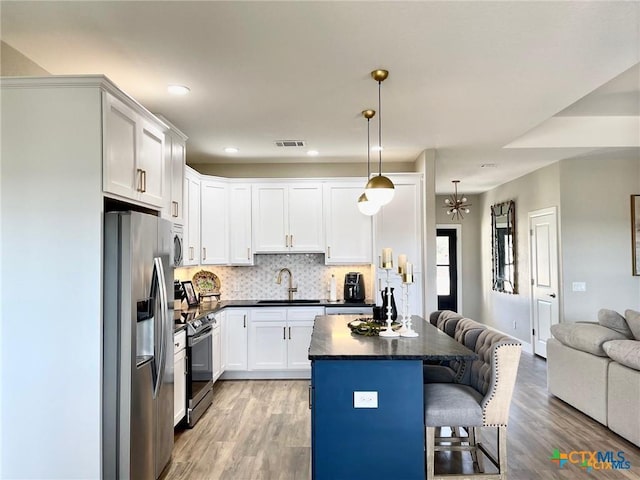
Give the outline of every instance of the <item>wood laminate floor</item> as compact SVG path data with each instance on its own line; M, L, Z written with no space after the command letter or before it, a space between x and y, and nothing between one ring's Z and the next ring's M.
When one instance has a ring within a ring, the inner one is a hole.
M220 381L215 384L213 404L193 429L177 430L171 464L163 476L163 480L227 480L274 479L309 480L310 448L310 411L308 407L308 381L292 380L253 381ZM546 361L523 352L520 363L516 388L511 406L508 440L509 478L515 480L640 479L640 449L546 392ZM564 454L573 451L622 451L632 467L628 470L586 471L578 466L567 464L561 469L549 460L555 448ZM436 472L473 471L467 453L443 453L436 456ZM493 429L485 429L481 436L490 446L494 445ZM488 472L490 464L485 461Z

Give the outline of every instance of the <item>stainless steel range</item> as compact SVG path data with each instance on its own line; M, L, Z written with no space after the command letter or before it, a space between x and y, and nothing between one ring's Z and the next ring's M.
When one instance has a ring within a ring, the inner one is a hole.
M188 427L192 428L212 403L213 373L213 344L212 331L217 322L213 313L198 316L195 312L183 312L177 322L186 324L187 328L187 423Z

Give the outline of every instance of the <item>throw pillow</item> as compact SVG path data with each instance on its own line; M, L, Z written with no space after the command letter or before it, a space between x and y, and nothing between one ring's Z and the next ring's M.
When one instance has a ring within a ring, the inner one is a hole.
M640 312L629 309L625 311L625 315L627 323L630 328L634 338L637 340L640 340Z
M604 343L603 348L604 350L611 359L623 365L635 370L640 370L640 344L635 340L615 340Z
M606 309L600 309L598 313L598 320L599 324L605 327L609 328L618 332L624 335L631 340L634 336L628 325L628 324L624 317L618 313L612 310Z
M611 340L627 340L628 338L618 332L596 324L574 323L563 323L551 325L551 332L554 337L563 344L572 348L606 358L607 355L603 348L603 344Z

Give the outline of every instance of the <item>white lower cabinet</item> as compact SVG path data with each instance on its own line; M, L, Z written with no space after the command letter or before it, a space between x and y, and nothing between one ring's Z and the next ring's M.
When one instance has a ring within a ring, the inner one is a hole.
M215 315L217 321L217 325L213 327L212 336L212 365L213 381L214 383L220 377L223 372L222 361L222 342L221 331L220 318L219 314Z
M324 314L324 307L293 307L291 308L262 308L252 309L250 319L249 344L249 370L307 370L311 367L308 358L308 352L315 316Z
M187 389L186 378L187 370L186 347L186 332L183 330L174 335L174 427L184 418L186 411L186 403Z
M224 338L226 358L223 362L225 365L225 371L246 371L248 368L248 359L247 355L248 349L248 332L249 310L232 308L226 311L225 326L225 340Z

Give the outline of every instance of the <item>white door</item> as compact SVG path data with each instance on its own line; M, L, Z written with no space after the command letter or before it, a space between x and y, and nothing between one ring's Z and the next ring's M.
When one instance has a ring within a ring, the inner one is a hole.
M163 206L165 192L164 167L164 134L161 129L147 120L140 120L141 129L140 138L140 151L138 160L137 169L142 172L142 183L141 187L140 200L159 207Z
M201 232L201 264L206 265L224 265L228 263L228 249L227 210L227 185L223 182L208 180L202 180L200 185L201 205L200 218Z
M287 365L289 369L310 369L310 361L308 357L310 342L314 324L313 320L289 322L287 328Z
M262 253L285 252L289 250L288 217L287 200L288 202L287 187L282 185L256 185L253 190L252 201L252 231L254 238L254 249L256 253Z
M248 310L230 309L226 312L225 328L226 346L224 350L226 354L226 358L223 362L226 370L247 371L248 323Z
M287 363L286 323L281 321L269 322L271 321L262 321L254 322L252 321L250 325L249 342L249 370L281 370L286 369Z
M290 186L288 193L288 221L289 247L292 252L324 252L323 206L322 197L323 192L321 185L302 184Z
M532 283L531 305L533 333L533 347L534 353L546 358L546 343L551 336L550 327L559 322L558 255L557 222L557 211L555 207L529 212L531 273Z
M240 185L231 184L229 192L228 218L229 222L229 262L233 265L253 265L254 259L251 247L252 243L251 208L251 188L250 184Z

